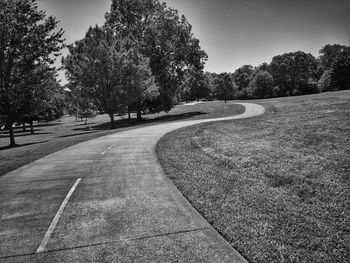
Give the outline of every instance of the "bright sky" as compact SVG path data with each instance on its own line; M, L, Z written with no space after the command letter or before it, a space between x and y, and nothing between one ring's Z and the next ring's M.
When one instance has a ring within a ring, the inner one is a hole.
M179 10L180 14L184 14L193 27L194 36L200 39L201 47L208 53L209 57L205 70L213 72L231 72L245 64L256 66L264 62L270 63L273 56L299 50L312 53L317 58L319 49L327 44L339 44L350 45L350 0L344 0L164 0L169 6ZM66 44L68 44L84 37L89 25L104 24L104 14L109 11L111 0L40 0L39 8L46 11L48 15L52 15L61 21L60 25L65 31ZM64 74L60 74L62 85L66 83Z

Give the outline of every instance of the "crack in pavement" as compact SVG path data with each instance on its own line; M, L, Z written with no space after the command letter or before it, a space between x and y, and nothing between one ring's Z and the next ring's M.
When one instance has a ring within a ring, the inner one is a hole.
M160 237L175 235L183 234L186 233L197 232L211 229L210 227L207 227L203 228L198 228L194 229L177 231L173 232L159 234L155 235L143 236L133 238L129 238L117 240L102 242L95 243L91 244L77 246L64 248L36 252L19 254L15 255L4 256L0 256L0 259L7 259L21 257L28 256L32 256L40 254L47 254L60 251L65 251L83 248L92 247L111 244L121 243L131 241L135 241L149 239Z

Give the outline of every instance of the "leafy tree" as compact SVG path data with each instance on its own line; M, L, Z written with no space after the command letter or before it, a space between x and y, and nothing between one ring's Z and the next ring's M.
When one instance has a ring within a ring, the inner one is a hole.
M254 71L253 66L249 65L244 65L238 69L234 72L233 77L235 84L236 85L238 90L237 95L238 98L246 98L248 95L248 87L251 80L251 77Z
M114 114L125 111L126 105L124 101L125 93L123 88L124 82L123 73L126 57L123 45L119 38L114 35L110 30L101 28L97 26L93 28L90 27L84 39L77 41L73 44L68 46L70 54L62 61L67 73L67 77L73 86L81 86L84 90L84 94L92 99L100 112L107 113L110 117L111 128L114 129Z
M251 83L251 85L252 93L253 97L260 98L272 97L273 95L274 85L274 81L272 75L266 71L260 71L253 79Z
M56 78L55 71L50 69L47 65L42 65L38 64L32 71L27 72L26 77L24 82L25 84L22 89L20 107L19 113L30 122L31 134L34 134L33 119L36 119L45 112L54 106L49 104L55 96L57 96L56 92L61 92L56 86L61 86L57 83Z
M350 89L350 47L346 47L341 51L338 54L332 64L331 69L331 74L330 72L331 78L331 88L334 90L339 90Z
M62 61L68 73L67 75L73 86L82 86L85 95L91 98L100 112L107 113L111 119L111 128L114 128L114 115L126 111L128 107L136 106L138 114L138 119L141 119L141 107L143 102L156 94L157 90L149 68L149 61L136 49L134 40L127 38L123 38L107 27L101 28L97 26L89 29L84 39L77 42L69 47L70 54Z
M50 86L50 89L49 100L47 103L46 110L41 114L46 116L45 117L47 121L59 118L64 115L65 110L66 106L66 100L64 88L55 80L53 79L49 82L45 84Z
M216 95L217 99L224 100L226 104L228 99L234 99L236 95L237 91L237 87L234 81L233 80L232 75L228 73L220 73L218 77L215 82L216 88Z
M85 125L87 125L87 122L88 118L92 118L96 116L98 113L97 109L93 102L93 100L84 94L84 92L83 87L70 85L68 84L65 91L66 105L68 113L68 114L73 115L77 118L84 119L85 119Z
M252 65L244 65L242 66L234 72L236 76L237 75L242 74L246 74L250 77L254 71L254 69Z
M320 92L324 92L332 90L331 89L331 70L326 70L321 77L318 82L318 88Z
M192 28L184 16L180 17L177 10L172 9L154 0L113 0L110 13L107 16L107 25L120 34L122 38L128 37L133 39L138 45L142 54L149 59L149 64L157 85L159 86L159 94L156 98L148 99L145 105L151 111L169 111L178 100L185 73L187 69L201 70L207 57L206 53L199 47L199 40L193 37L192 32Z
M185 85L186 87L183 93L183 98L181 98L187 101L197 100L198 101L201 99L207 99L210 97L211 93L209 78L202 70L200 70L195 72L191 72L187 74L187 80L185 81Z
M7 116L7 125L9 129L10 137L10 145L15 147L15 142L12 125L14 120L19 113L21 106L21 95L27 84L27 80L28 73L35 70L39 64L48 66L52 65L54 58L51 54L58 56L63 42L62 38L63 30L55 31L57 24L56 20L51 16L47 18L45 12L38 10L36 0L0 0L0 114Z
M306 94L315 92L314 86L309 86L310 80L317 80L317 73L316 75L317 68L317 62L315 58L310 54L309 54L300 51L296 52L286 53L285 54L274 57L270 65L270 70L273 77L278 88L276 95L281 96L289 96L293 95Z
M137 49L138 48L133 47L127 51L126 55L125 68L124 74L127 79L125 80L124 89L125 89L128 108L136 108L137 115L137 119L141 121L141 111L145 106L144 104L146 100L151 100L157 96L158 96L158 88L156 85L149 66L149 60L142 55Z
M215 80L217 79L218 75L219 74L215 73L205 72L205 74L208 80L209 95L208 99L213 100L211 99L215 99Z
M339 53L343 51L346 47L347 46L337 44L331 45L327 44L329 45L325 45L319 52L320 53L319 62L319 67L322 71L322 73L327 70L330 70L332 67L332 65L336 58Z

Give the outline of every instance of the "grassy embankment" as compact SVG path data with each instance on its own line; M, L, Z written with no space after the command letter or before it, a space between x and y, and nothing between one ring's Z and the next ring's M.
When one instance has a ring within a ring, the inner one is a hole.
M74 117L61 118L61 121L56 121L45 123L40 123L35 126L36 134L31 136L28 126L27 131L23 132L21 126L15 129L16 142L19 147L12 148L8 148L9 140L7 131L0 131L0 176L14 169L52 153L68 147L78 143L106 135L147 125L179 120L188 120L235 115L243 112L245 108L235 105L229 105L222 102L209 102L211 103L192 105L194 106L178 105L168 113L153 114L144 116L144 120L138 123L135 119L129 120L118 118L115 123L116 129L112 130L109 129L109 119L107 115L101 115L89 121L88 125L84 125L84 121L76 121Z
M174 131L161 139L157 146L157 152L165 173L170 177L178 188L193 205L249 262L350 262L350 91L338 92L296 97L260 100L254 101L267 109L265 115L249 119L216 123L203 124Z

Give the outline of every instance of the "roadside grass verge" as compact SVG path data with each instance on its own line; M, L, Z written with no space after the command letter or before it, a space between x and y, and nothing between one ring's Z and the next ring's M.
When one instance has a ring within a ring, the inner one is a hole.
M236 249L250 262L350 262L350 90L299 97L279 98L251 101L265 106L266 111L264 115L249 119L202 124L177 130L164 136L159 142L156 149L159 160L166 174L192 204L228 241Z
M15 137L18 147L12 148L8 147L9 142L8 131L0 131L0 176L12 170L50 154L76 144L110 134L149 125L179 120L189 120L227 116L235 115L244 112L244 107L239 105L232 105L217 101L215 102L208 102L191 106L179 105L168 113L152 114L143 116L144 120L138 123L135 119L127 120L126 116L120 117L116 117L115 125L116 129L110 130L109 119L107 115L101 115L89 121L87 125L84 125L84 121L76 121L74 117L69 117L63 118L59 121L46 122L35 125L35 134L31 136L28 126L27 131L23 132L21 127L15 128Z

